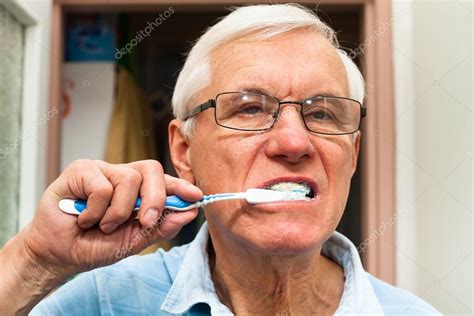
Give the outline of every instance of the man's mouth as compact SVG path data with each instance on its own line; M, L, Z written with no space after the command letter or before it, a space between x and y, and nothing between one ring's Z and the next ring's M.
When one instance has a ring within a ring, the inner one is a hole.
M270 184L263 187L265 189L277 191L290 192L300 193L309 199L313 199L315 197L315 193L312 188L308 183L304 182L293 182L286 181L282 182L279 182Z

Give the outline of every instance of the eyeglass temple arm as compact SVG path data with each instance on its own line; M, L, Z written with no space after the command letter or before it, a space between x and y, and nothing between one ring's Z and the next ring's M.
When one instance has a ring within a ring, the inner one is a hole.
M211 99L193 109L183 120L186 120L208 109L208 108L215 107L215 100L213 99Z

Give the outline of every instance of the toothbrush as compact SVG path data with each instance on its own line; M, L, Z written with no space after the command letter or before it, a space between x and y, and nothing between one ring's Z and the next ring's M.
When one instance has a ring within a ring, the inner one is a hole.
M308 200L304 192L299 190L289 191L279 191L263 189L248 189L248 191L236 193L225 193L206 195L198 201L192 202L187 201L175 195L166 197L165 208L174 211L185 211L219 201L240 199L245 200L250 204L256 204L276 202L280 201L299 200ZM59 207L63 212L74 215L79 215L87 208L87 200L62 199L59 203ZM139 197L136 202L134 210L137 211L141 204L141 198Z

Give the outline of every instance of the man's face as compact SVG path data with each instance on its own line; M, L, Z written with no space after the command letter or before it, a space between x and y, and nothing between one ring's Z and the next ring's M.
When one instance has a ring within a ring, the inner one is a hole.
M205 212L213 239L231 240L267 253L289 254L314 249L322 244L335 229L342 215L347 200L351 178L355 169L360 134L353 140L352 135L330 136L312 134L305 127L299 112L299 105L286 104L281 106L280 117L272 130L261 132L244 132L219 127L214 120L214 109L205 111L197 116L196 134L189 143L188 156L196 184L207 194L244 191L250 188L257 188L279 182L307 183L316 192L316 197L309 201L293 201L254 205L250 205L243 201L225 201L206 206ZM200 93L199 101L203 102L222 92L258 90L282 100L301 100L317 95L349 96L345 69L335 49L323 36L302 29L275 37L269 40L256 42L249 37L224 45L213 53L211 64L212 77L210 85Z

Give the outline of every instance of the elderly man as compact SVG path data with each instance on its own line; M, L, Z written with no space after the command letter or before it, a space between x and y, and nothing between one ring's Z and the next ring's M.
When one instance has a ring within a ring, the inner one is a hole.
M269 315L386 314L437 314L436 310L413 295L389 285L364 272L356 248L348 239L335 231L346 204L351 178L355 171L361 135L358 127L366 110L361 105L364 93L363 79L355 65L337 46L334 32L313 14L296 5L262 5L239 8L209 29L193 47L177 81L173 102L176 118L169 126L172 159L180 179L165 175L157 161L143 161L122 165L83 160L72 163L44 193L33 222L7 244L1 252L2 283L0 297L2 315L11 313L96 315L101 314ZM203 194L244 191L249 188L266 188L274 190L306 189L310 191L306 200L251 205L243 201L224 201L204 206L206 222L192 243L146 256L134 256L113 264L157 241L173 238L181 227L196 217L198 210L172 213L164 210L165 195L177 195L189 201L199 200ZM88 198L87 209L78 217L62 213L57 206L62 198ZM131 214L138 194L142 199L138 220ZM73 275L89 271L78 276L41 301L50 292Z

